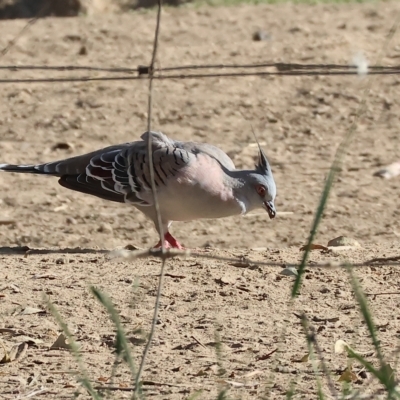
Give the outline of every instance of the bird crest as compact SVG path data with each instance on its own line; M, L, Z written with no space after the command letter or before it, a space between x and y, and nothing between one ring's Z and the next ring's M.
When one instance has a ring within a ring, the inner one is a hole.
M256 169L261 172L266 173L267 175L271 174L271 168L267 158L264 152L259 144L258 143L259 149L259 157L258 162L256 165Z
M254 131L253 126L251 126L252 128L253 135L258 146L259 150L259 156L257 164L255 166L257 171L258 171L263 174L267 175L271 175L272 173L270 165L266 156L266 155L261 147Z

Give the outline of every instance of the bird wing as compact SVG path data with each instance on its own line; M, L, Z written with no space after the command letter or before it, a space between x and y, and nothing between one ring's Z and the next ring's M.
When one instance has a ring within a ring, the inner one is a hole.
M119 202L125 202L143 206L152 205L151 195L151 183L147 151L147 141L148 135L146 131L139 141L113 146L84 155L50 163L34 166L36 173L52 174L60 177L59 183L66 188L93 195L108 200ZM152 149L155 184L158 189L167 184L168 179L173 178L180 170L194 161L195 154L182 147L176 146L174 141L161 133L152 132Z
M151 193L151 183L147 150L148 133L146 132L141 136L142 140L109 147L84 155L35 166L13 166L15 172L25 172L49 174L60 177L59 182L62 186L77 191L93 195L111 201L131 203L143 206L153 205ZM180 142L170 139L162 133L152 132L152 151L154 171L154 179L157 190L162 190L163 186L167 186L169 180L181 175L185 168L195 163L199 154L206 155L216 160L220 164L221 168L234 169L234 165L232 161L223 151L212 145L189 142Z
M179 142L175 141L175 146L183 149L189 152L196 154L200 153L205 154L214 159L224 168L231 171L236 169L234 163L230 157L223 151L219 148L213 145L207 143L187 142Z

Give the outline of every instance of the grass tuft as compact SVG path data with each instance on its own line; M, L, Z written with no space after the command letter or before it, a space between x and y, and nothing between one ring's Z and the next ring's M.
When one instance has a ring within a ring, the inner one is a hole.
M73 335L69 329L67 324L58 311L54 305L46 295L44 299L47 306L49 310L54 317L61 328L65 336L68 340L70 349L78 365L79 369L79 373L78 380L81 384L88 392L92 399L97 400L101 400L102 396L94 389L86 371L83 360L80 350L79 346L75 340Z

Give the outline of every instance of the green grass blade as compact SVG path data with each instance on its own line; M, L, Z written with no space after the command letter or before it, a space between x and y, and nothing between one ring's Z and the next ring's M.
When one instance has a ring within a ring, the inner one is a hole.
M219 376L223 376L226 372L226 370L223 365L224 363L224 357L222 349L222 344L220 336L218 331L219 327L218 323L214 329L214 335L215 349L217 361L218 369L218 374Z
M393 368L385 361L376 332L376 328L372 316L372 314L368 306L367 300L356 277L353 272L351 266L348 266L347 269L350 276L351 282L356 299L360 307L361 313L366 324L379 361L380 368L378 369L374 368L371 364L358 354L348 347L347 350L349 356L354 357L359 362L373 375L378 379L388 392L388 398L392 398L396 391L397 382L395 378Z
M371 312L368 306L367 301L361 288L359 283L350 266L348 266L347 269L350 276L350 279L353 290L362 315L365 321L376 352L380 363L381 367L384 365L384 361L383 356L381 350L379 341L377 337L375 325L373 321Z
M47 306L51 313L54 317L61 328L69 343L69 347L78 365L80 374L79 381L83 387L87 390L92 398L96 400L101 400L102 396L94 389L89 379L85 368L83 362L79 347L74 338L66 323L56 308L47 297L44 297Z
M360 310L365 321L380 364L379 370L377 370L368 362L349 348L347 350L349 354L355 358L372 374L378 379L388 392L389 398L394 393L397 384L393 370L389 364L385 361L376 332L376 328L365 296L356 277L353 272L351 266L347 267L350 277L352 286L355 296L360 308Z
M227 391L228 393L227 389L224 389L222 390L218 393L217 400L228 400Z
M366 368L366 370L379 379L379 371L373 367L373 365L366 360L361 356L353 351L351 348L347 347L346 348L347 352L349 356L355 359Z
M124 360L126 361L130 369L133 379L135 379L136 375L136 369L133 358L131 354L131 350L129 347L124 330L122 325L118 314L114 307L110 298L98 289L92 286L90 289L93 294L98 300L106 309L111 319L115 326L117 332L116 335L116 341L115 345L116 349L118 355L122 355Z
M398 396L396 389L397 383L394 375L394 371L392 369L389 364L384 364L379 370L373 367L373 365L364 358L355 352L351 348L347 348L348 355L356 360L365 367L365 369L369 372L380 381L380 383L384 386L388 393L390 399L394 393Z
M314 372L317 385L317 389L318 399L320 400L324 400L325 398L322 387L321 381L318 375L318 368L316 362L313 344L313 336L310 332L308 321L305 315L303 315L301 323L305 334L307 345L309 356L309 360L311 360L312 365Z
M293 299L297 294L299 290L310 250L310 246L315 238L319 224L322 218L323 214L335 176L341 165L343 157L356 131L357 121L361 115L366 111L366 101L373 81L372 77L370 77L363 92L363 96L355 117L347 133L337 149L335 156L326 181L313 223L307 246L298 270L298 275L294 283L291 295ZM388 46L393 37L396 32L400 19L400 12L398 12L395 21L390 30L380 53L377 58L376 65L380 64L382 59L386 52Z
M197 390L186 399L188 400L195 400L197 399L202 395L203 391L201 390Z
M310 250L310 246L314 240L317 232L318 227L321 221L323 214L330 192L333 183L337 168L337 166L341 160L343 153L342 146L340 146L336 154L335 159L332 165L326 181L313 223L310 235L308 241L308 245L304 252L303 257L298 270L298 274L294 283L291 296L295 297L300 287L302 277L304 273L305 268L308 258ZM345 141L349 140L346 136Z

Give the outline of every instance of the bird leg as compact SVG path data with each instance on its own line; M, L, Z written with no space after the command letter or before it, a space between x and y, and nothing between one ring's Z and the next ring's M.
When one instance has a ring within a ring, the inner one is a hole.
M168 232L166 232L164 236L164 247L167 249L175 248L176 249L184 249L184 247ZM161 241L160 241L153 247L156 248L161 248Z

